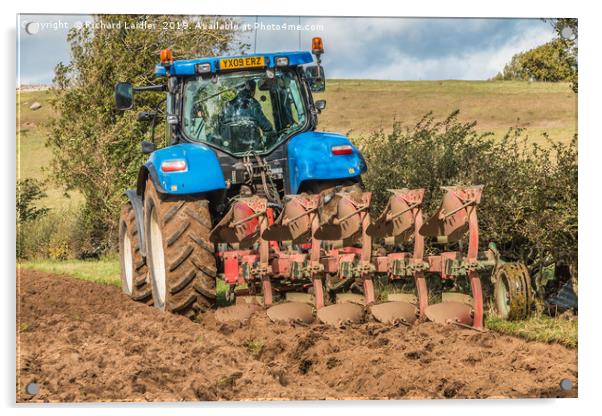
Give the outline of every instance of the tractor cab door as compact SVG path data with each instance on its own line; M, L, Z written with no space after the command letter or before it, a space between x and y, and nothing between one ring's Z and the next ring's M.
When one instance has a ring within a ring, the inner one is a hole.
M282 131L303 121L304 110L301 93L298 83L294 81L292 72L287 72L278 74L272 83L272 87L270 90L274 123L277 131Z

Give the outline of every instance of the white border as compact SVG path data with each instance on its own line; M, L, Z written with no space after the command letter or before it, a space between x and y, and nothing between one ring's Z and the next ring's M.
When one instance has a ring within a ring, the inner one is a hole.
M589 414L602 396L598 391L600 384L600 332L602 315L598 306L602 293L597 260L600 256L600 199L599 195L600 161L600 86L600 43L602 22L593 2L582 3L562 1L530 2L523 0L506 0L502 2L466 1L427 1L389 2L377 0L358 2L332 2L309 0L291 2L270 0L182 1L165 2L109 0L94 3L54 1L3 2L2 24L3 37L3 103L2 120L6 130L2 140L3 174L3 190L10 196L2 206L6 230L1 253L4 267L2 296L3 308L2 330L5 335L2 350L3 360L0 391L2 395L2 405L8 407L8 413L80 415L84 409L92 414L143 412L148 415L215 413L221 415L243 413L247 415L329 413L366 413L371 408L380 413L416 413L458 415L477 413L492 415L529 411L548 414ZM134 405L104 405L29 407L14 405L15 335L14 235L15 127L15 23L17 13L138 13L268 15L367 16L544 17L579 17L579 45L580 83L579 106L580 158L579 176L580 270L582 278L580 283L579 380L579 400L456 401L352 402L209 403L176 405L170 404L155 404L141 409Z

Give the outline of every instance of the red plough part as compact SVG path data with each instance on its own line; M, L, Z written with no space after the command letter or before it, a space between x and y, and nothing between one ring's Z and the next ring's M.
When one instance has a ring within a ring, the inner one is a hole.
M370 214L371 193L362 191L358 186L348 186L335 193L328 203L323 203L318 211L318 227L313 231L314 245L320 245L322 240L340 248L332 248L325 250L320 260L322 271L321 279L326 282L330 301L335 303L318 310L318 318L323 322L335 325L343 324L348 321L357 322L362 319L363 311L362 305L371 306L375 301L375 294L373 281L374 267L371 262L372 246L372 237L366 232L371 223ZM357 291L362 293L363 297L359 294L343 297L338 294L348 288L353 288Z
M416 314L423 314L428 304L428 293L424 273L426 266L423 260L424 254L424 237L417 232L423 224L422 206L424 194L424 189L394 189L385 209L375 222L368 229L368 233L376 239L384 240L391 245L399 246L408 242L413 238L414 242L413 252L396 252L374 258L375 272L386 273L390 281L413 278L415 283L416 297L398 294L388 297L389 302L373 307L371 311L377 320L390 322L394 320L403 323L412 323L416 318Z
M376 258L377 272L386 272L390 280L395 280L410 277L414 278L420 314L435 322L455 324L479 330L483 330L483 301L481 283L478 270L496 265L496 260L491 252L479 253L478 228L476 208L480 201L482 193L482 185L471 187L446 187L442 203L436 214L423 224L422 205L424 190L394 190L385 210L370 230L375 237L393 239L393 243L398 244L405 243L413 232L414 244L414 253L393 253ZM471 284L472 297L458 292L442 293L443 302L429 306L426 274L439 275L442 280L452 280L467 276ZM469 241L467 254L454 251L444 251L438 255L424 256L424 237L434 238L438 243L452 243L460 241L467 233Z
M450 323L473 328L479 330L483 330L483 299L481 283L478 271L488 267L495 266L496 261L492 252L479 253L479 236L477 214L477 206L480 202L483 186L474 186L470 187L443 187L446 192L439 209L418 231L424 236L431 237L444 244L458 242L468 233L468 250L466 254L455 252L444 252L437 256L430 256L426 259L429 265L428 271L438 273L444 281L465 277L470 281L472 297L455 292L442 295L442 303L427 307L424 313L432 321L443 323Z
M272 304L272 290L270 276L271 272L269 264L270 258L270 246L268 241L261 239L261 235L267 228L270 211L267 206L267 199L256 196L238 198L232 205L231 209L214 228L211 232L210 238L213 243L226 243L235 249L220 253L224 262L225 281L230 287L229 295L232 295L237 284L248 283L247 294L256 295L258 283L260 284L264 302L267 306Z

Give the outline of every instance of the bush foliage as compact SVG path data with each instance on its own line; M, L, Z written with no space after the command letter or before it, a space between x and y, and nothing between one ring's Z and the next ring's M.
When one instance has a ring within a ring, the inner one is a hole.
M75 212L59 212L51 211L46 215L24 222L18 223L16 252L17 258L22 259L49 258L59 260L63 260L74 256L75 251L73 241L76 230L76 221L74 221Z
M549 258L566 261L576 266L577 258L577 137L567 144L551 143L545 147L530 143L523 130L512 129L501 139L489 134L478 134L475 130L476 122L460 123L457 110L444 120L436 121L430 113L412 128L403 128L396 121L390 134L382 130L358 138L356 142L367 161L369 169L364 178L365 185L372 192L377 211L384 206L390 195L387 188L425 188L425 216L435 212L443 194L440 186L461 185L484 185L484 193L478 211L483 249L488 242L496 242L506 257L523 260L532 265Z

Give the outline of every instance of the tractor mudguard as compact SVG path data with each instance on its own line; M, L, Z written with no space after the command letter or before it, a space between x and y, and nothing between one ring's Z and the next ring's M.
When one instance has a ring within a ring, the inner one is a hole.
M142 197L138 194L136 190L128 190L122 194L127 197L133 208L135 216L135 223L139 238L140 253L144 257L146 257L145 239L143 221L143 202Z
M314 132L304 132L291 139L288 144L288 149L290 184L290 193L295 194L299 191L300 185L306 180L321 180L346 179L359 176L367 170L366 163L358 150L349 140L346 136L334 133ZM345 152L334 153L333 148L341 149L337 146L345 146Z
M159 193L177 195L193 194L225 189L226 185L224 176L217 157L213 150L202 144L185 143L171 146L153 152L146 163L140 170L137 187L139 196L143 194L147 178L150 177ZM184 161L186 163L176 166L168 162ZM163 165L166 163L171 166Z

